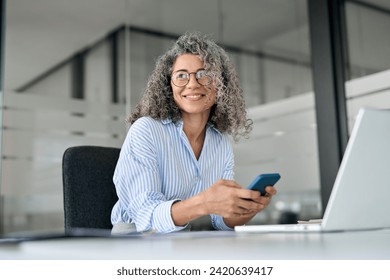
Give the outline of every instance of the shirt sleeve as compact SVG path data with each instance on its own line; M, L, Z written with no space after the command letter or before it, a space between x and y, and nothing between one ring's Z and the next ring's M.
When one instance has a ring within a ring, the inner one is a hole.
M134 223L138 232L142 232L146 231L167 232L177 231L186 227L184 226L176 226L172 220L171 211L171 206L176 200L167 200L162 192L162 181L158 170L158 166L156 146L154 142L147 119L140 119L131 126L124 142L114 175L114 180L119 200L117 204L114 208L112 219L113 223L118 222Z
M231 145L227 136L226 136L223 143L223 150L226 151L226 157L225 155L226 160L225 169L223 173L222 179L229 180L234 180L234 156L233 149ZM226 225L222 216L211 214L211 216L210 214L212 226L217 230L221 230L230 231L234 230L234 229Z

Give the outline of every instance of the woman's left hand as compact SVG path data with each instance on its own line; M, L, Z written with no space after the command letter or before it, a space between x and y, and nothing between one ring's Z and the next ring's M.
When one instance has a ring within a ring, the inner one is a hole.
M271 201L273 196L276 195L277 192L275 188L271 186L267 186L265 190L266 190L266 194L262 196L263 195L260 195L256 197L252 197L251 201L252 203L256 203L260 205L260 207L257 207L258 211L249 211L246 213L239 216L235 217L224 218L225 224L228 226L233 228L235 226L244 224L251 220L255 215L265 209L269 205Z

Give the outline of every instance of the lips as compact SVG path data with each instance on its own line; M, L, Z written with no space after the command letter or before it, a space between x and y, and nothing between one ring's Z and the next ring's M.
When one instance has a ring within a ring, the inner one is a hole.
M185 94L181 96L183 97L190 100L195 100L195 101L200 99L206 96L207 95L202 93L199 93L195 94Z

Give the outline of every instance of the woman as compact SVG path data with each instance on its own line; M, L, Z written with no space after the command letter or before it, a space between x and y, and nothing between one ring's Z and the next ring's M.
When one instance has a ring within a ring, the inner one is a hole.
M119 199L112 211L113 232L118 225L125 224L135 225L136 231L174 232L186 228L190 221L210 214L213 227L219 230L232 230L234 226L244 224L267 206L276 190L270 186L266 188L267 196L261 196L259 192L245 189L233 180L234 174L234 158L228 135L232 136L237 140L239 136L247 136L251 129L252 122L247 119L242 91L239 86L236 72L225 51L211 40L197 33L186 33L177 40L170 50L160 57L148 82L144 96L128 119L131 126L124 142L114 176L114 181Z

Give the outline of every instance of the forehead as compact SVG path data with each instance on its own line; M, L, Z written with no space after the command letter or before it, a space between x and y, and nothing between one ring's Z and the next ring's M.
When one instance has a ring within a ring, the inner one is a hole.
M190 54L184 54L177 57L173 65L173 71L181 70L185 70L189 71L189 72L198 70L203 68L204 66L203 62L199 57L198 55Z

